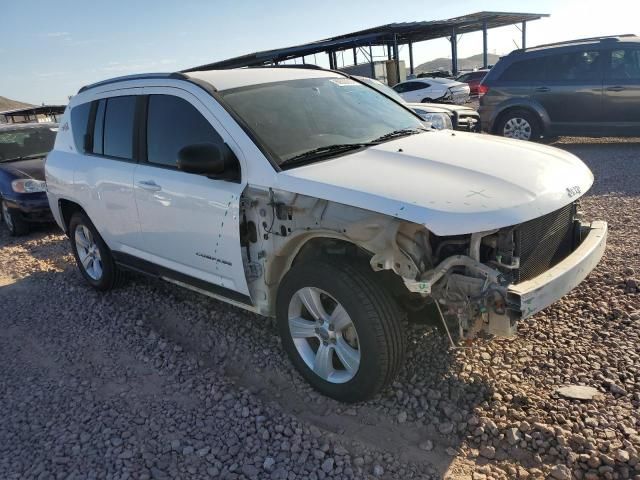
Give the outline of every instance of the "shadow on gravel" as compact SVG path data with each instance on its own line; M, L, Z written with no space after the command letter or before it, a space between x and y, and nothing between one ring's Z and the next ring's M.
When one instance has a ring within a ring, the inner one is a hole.
M314 392L291 366L279 342L274 321L160 282L152 282L154 290L164 297L172 297L161 313L144 319L156 333L194 355L202 369L220 369L232 382L287 413L331 434L355 455L359 455L357 444L363 444L398 456L401 461L433 466L440 477L447 473L466 436L475 407L491 398L492 388L477 377L466 375L464 365L458 361L445 336L432 324L412 324L409 328L409 342L406 362L395 383L369 402L352 405L340 403ZM185 322L180 306L193 302L208 302L208 308L216 311L214 322ZM233 332L229 334L215 332L231 318ZM139 278L140 282L150 282L145 278ZM244 335L252 340L241 341Z

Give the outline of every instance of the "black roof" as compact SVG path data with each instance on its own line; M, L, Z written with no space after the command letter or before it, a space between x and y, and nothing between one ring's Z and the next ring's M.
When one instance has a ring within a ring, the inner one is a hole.
M546 14L497 12L489 12L485 11L443 20L396 23L383 25L300 45L257 52L184 70L182 72L234 68L263 65L327 51L337 51L361 46L376 45L388 45L397 40L398 44L405 44L411 42L418 42L451 36L454 27L457 34L463 34L482 30L485 24L488 29L539 19L550 15Z

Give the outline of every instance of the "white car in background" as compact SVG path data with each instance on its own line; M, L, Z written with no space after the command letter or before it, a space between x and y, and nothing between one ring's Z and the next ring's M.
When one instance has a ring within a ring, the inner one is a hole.
M423 78L418 78L399 83L392 87L406 102L413 103L424 103L438 101L459 104L464 104L469 100L470 94L470 88L468 84L445 78L434 78L427 77Z
M440 103L408 103L395 91L390 87L375 79L364 77L355 77L359 80L374 88L385 95L399 102L408 106L433 128L438 130L447 129L453 129L463 131L476 132L480 132L480 119L477 111L469 107L461 105L455 105Z

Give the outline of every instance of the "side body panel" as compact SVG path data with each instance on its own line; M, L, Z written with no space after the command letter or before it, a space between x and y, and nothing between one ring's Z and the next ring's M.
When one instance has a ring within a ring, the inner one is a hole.
M608 52L605 71L603 103L604 117L604 124L608 131L622 135L640 135L640 70L638 69L640 61L640 46L623 45L615 48Z
M133 175L136 165L134 161L130 161L105 157L96 155L85 154L76 156L74 182L74 196L77 202L82 206L109 247L113 250L125 250L140 247L140 234L133 188ZM120 96L139 95L142 90L138 88L129 88L109 92L109 98ZM102 98L108 95L96 94L90 101Z
M59 205L60 199L71 199L73 196L73 180L77 154L74 147L70 123L70 108L68 105L60 121L60 126L56 138L54 149L48 154L45 165L45 178L47 186L47 195L51 211L56 222L61 229L66 230L66 226L62 217Z
M137 166L134 177L135 199L139 216L142 244L140 248L147 260L244 294L248 293L242 260L239 233L239 206L241 194L246 184L213 179L143 162ZM207 106L192 94L179 88L159 87L144 88L144 94L159 94L180 97L195 107L216 130L239 158L243 157L242 151Z

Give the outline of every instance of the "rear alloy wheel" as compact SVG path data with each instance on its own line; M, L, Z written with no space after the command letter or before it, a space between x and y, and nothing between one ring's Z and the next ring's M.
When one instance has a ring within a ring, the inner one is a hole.
M99 281L103 273L103 268L102 261L99 249L90 231L86 225L79 224L74 233L76 247L79 260L86 273L94 280Z
M99 290L109 290L121 282L121 273L114 261L110 250L93 225L86 214L77 211L70 220L68 230L73 252L79 269L85 279L90 285Z
M514 111L507 113L501 121L498 127L498 133L507 138L519 139L527 141L532 140L538 140L540 136L540 131L537 119L529 112L525 110L514 110Z
M20 215L11 210L8 206L4 201L0 200L0 207L2 215L2 219L7 227L11 236L21 236L27 234L29 230L29 226Z
M329 259L296 263L280 283L276 307L278 327L284 348L296 368L313 387L325 395L347 403L361 401L372 397L393 380L403 361L406 341L403 325L403 314L388 291L380 284L369 266L349 263L348 258L339 262Z

